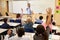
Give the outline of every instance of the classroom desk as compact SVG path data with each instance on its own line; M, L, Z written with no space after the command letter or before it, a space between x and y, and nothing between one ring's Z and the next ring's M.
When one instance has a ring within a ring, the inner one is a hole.
M35 33L33 33L25 32L25 36L29 37L31 39L29 40L33 40L33 37Z
M56 32L54 33L58 33L59 32L60 34L60 28L57 26L52 26L52 30Z
M53 31L54 30L58 30L59 28L56 26L52 26ZM33 24L33 28L35 28L39 25L41 24Z
M0 40L2 40L2 39L4 36L4 34L5 36L8 29L1 29L0 27ZM2 36L2 37L1 38L1 36Z
M1 16L1 18L11 18L11 16Z
M57 30L55 31L60 30L60 28L57 26L52 26L52 30ZM40 24L33 24L33 28L35 28Z
M1 21L3 18L0 18Z
M58 30L59 28L56 26L52 26L53 31L54 30Z
M0 19L8 18L8 19L12 17L10 16L1 16Z
M14 20L19 19L17 18L10 18Z
M39 25L41 24L33 24L33 28L35 28Z
M25 32L25 36L31 37L30 38L30 40L33 40L33 36L36 34L34 33ZM53 37L56 36L56 35L49 35L49 40L54 39ZM57 36L58 36L59 35L57 35ZM57 39L58 39L58 38L57 37Z
M0 34L6 31L8 30L6 29L1 29L0 27Z
M55 40L60 40L60 36L58 35L50 35L53 37L50 39Z
M16 26L21 24L19 23L17 23L9 22L7 23L11 26Z
M3 19L1 15L0 17L0 21L2 21L4 18Z
M21 20L26 21L28 19L26 18L21 18ZM9 18L15 20L20 18Z
M0 16L0 21L3 21L4 18L6 18L10 19L12 17L10 16Z
M20 23L19 23L7 22L9 25L14 27L20 25ZM5 22L0 22L0 26L1 25Z

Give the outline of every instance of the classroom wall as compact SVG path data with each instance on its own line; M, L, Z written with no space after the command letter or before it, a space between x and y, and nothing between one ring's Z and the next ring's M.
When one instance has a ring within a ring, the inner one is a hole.
M3 5L1 7L0 5L0 10L3 16L5 16L5 12L7 12L7 9L6 4L7 6L6 1L8 0L0 0L0 4L1 3L3 2L4 6L5 7L2 7ZM55 22L56 20L56 25L59 25L60 27L60 17L59 19L60 15L60 14L55 13L54 16ZM45 20L46 14L33 14L32 16L33 22L34 20L34 19L39 17L41 15L44 17ZM14 18L16 17L16 14L12 13L9 13L9 17L10 16ZM27 16L25 15L22 17L27 18Z
M6 1L8 0L0 0L1 9L0 10L3 16L4 14L5 16L5 12L7 11L6 5Z
M0 1L0 13L2 9L1 4L1 0Z
M60 14L56 14L58 13L54 14L54 18L56 21L56 25L60 26Z

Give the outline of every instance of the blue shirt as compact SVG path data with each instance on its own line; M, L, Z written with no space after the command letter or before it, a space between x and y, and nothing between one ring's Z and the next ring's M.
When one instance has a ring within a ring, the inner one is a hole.
M29 8L25 9L27 10L27 14L31 15L32 13L31 9Z
M5 23L4 22L1 26L1 28L10 28L9 24Z
M40 24L44 23L43 22L42 20L36 20L35 23Z
M33 23L32 22L30 23L25 24L24 28L25 30L25 32L34 32L34 30L32 26L33 26Z

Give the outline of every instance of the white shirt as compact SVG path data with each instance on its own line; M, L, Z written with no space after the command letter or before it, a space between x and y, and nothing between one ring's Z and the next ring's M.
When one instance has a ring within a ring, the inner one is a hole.
M9 36L10 35L6 35L4 40L8 40Z
M19 37L16 35L10 38L7 38L10 36L6 36L5 39L6 40L30 40L29 37L25 36Z

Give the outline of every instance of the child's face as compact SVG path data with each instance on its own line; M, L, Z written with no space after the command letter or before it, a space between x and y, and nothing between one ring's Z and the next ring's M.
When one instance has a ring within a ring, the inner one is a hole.
M28 3L27 6L30 7L30 3Z
M9 29L7 33L9 36L12 32L11 29Z

